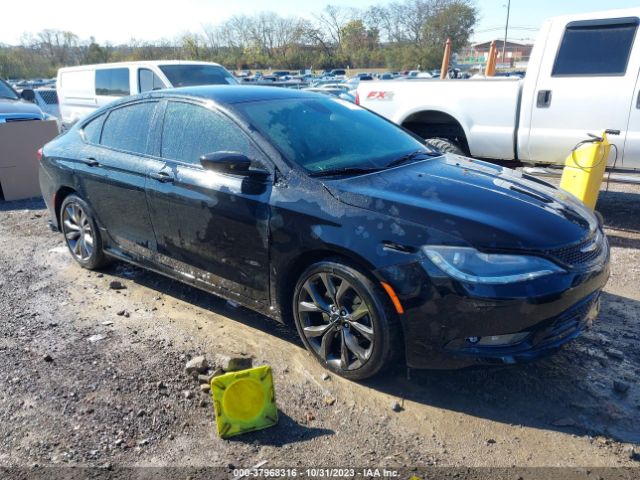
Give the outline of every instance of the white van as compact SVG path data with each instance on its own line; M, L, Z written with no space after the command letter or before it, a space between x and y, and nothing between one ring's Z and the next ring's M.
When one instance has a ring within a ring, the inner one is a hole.
M165 88L218 84L238 84L237 80L223 67L216 63L188 61L138 61L69 67L59 69L57 79L57 91L63 130L68 128L89 113L119 97Z

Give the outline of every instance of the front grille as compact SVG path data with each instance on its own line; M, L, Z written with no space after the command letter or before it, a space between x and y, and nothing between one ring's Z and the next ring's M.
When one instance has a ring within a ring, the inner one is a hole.
M37 120L41 120L40 118L34 117L9 117L4 119L5 123L13 122L32 121Z
M606 242L599 230L595 237L591 237L577 245L550 250L545 253L566 265L577 267L594 263L602 255Z

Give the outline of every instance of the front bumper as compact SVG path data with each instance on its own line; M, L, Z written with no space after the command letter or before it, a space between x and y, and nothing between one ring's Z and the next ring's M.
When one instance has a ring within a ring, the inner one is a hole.
M526 333L526 337L513 344L495 346L489 345L478 345L479 342L473 343L467 338L457 339L449 343L445 348L448 353L460 359L468 359L474 364L508 364L529 362L557 351L561 346L577 337L586 329L590 327L599 313L600 303L600 290L592 294L556 317L540 323Z
M414 368L448 369L483 364L507 364L530 361L553 352L588 328L597 316L601 291L609 277L609 250L605 242L601 259L587 270L571 271L517 284L486 287L470 286L440 275L422 262L418 262L387 268L379 272L394 288L406 312L400 316L403 328L407 366ZM475 339L520 334L516 342L499 345L483 345Z

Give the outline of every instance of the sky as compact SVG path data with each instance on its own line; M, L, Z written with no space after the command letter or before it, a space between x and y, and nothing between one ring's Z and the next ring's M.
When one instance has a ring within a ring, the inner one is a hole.
M35 33L46 28L72 31L84 40L94 36L99 43L123 43L133 38L140 40L172 39L185 32L202 32L202 25L218 23L235 14L250 14L262 11L274 11L282 16L295 15L311 18L313 13L318 12L328 3L364 9L372 5L389 3L385 0L224 0L180 0L171 2L139 0L30 0L23 2L10 0L2 3L0 10L0 43L18 44L23 33ZM638 6L639 0L608 0L605 5L602 1L592 0L511 0L511 11L509 40L534 41L537 31L544 19L551 16ZM473 40L482 41L504 37L507 0L474 0L481 16Z

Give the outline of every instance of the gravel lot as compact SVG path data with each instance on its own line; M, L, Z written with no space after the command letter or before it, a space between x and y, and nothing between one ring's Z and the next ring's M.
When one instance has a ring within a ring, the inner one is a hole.
M302 348L294 331L214 296L123 263L115 263L101 273L84 271L71 260L60 235L49 230L42 200L0 203L0 427L0 467L24 467L29 469L65 465L117 468L126 466L218 467L225 474L265 462L264 467L390 467L421 468L429 466L474 467L507 467L505 478L519 478L511 467L640 467L640 329L640 187L613 186L602 194L598 208L604 215L612 248L612 275L604 293L601 314L593 329L554 356L532 365L448 372L408 371L402 367L366 383L356 384L326 374ZM184 373L185 362L200 353L213 360L217 353L251 355L255 363L272 365L281 418L277 427L227 440L218 439L210 400L194 379ZM127 287L118 291L109 287L115 279ZM403 409L397 412L392 408L397 401Z

